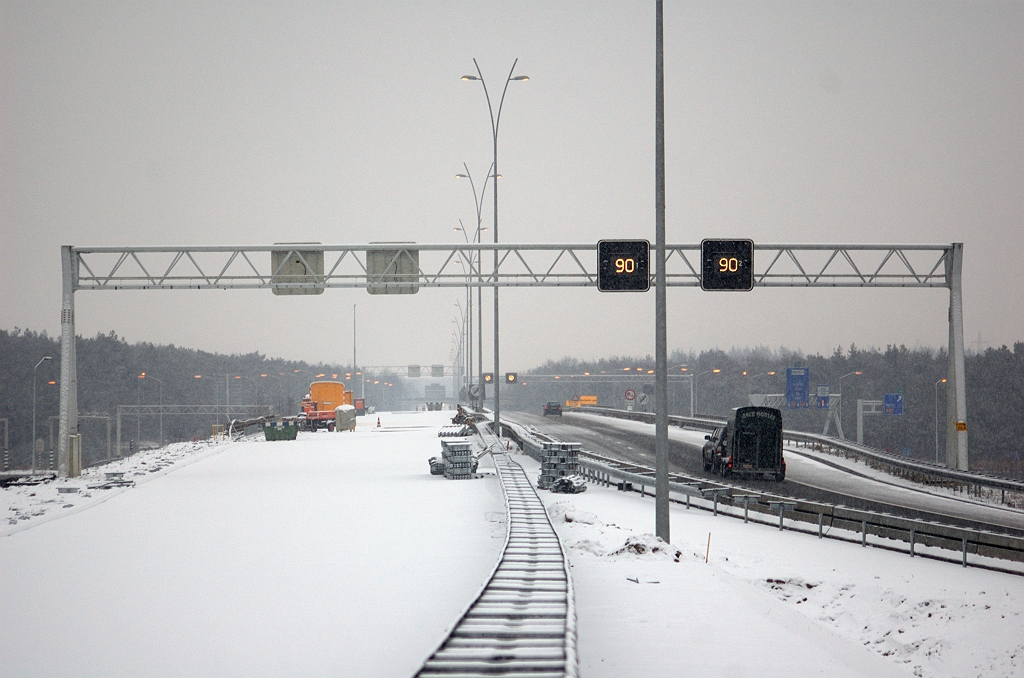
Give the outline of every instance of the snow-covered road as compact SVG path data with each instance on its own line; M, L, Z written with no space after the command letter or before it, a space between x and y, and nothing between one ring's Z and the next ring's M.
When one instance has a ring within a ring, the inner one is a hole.
M304 434L295 442L225 444L206 457L131 488L86 509L0 538L0 676L287 676L296 675L409 676L417 669L490 574L504 539L504 503L493 467L483 480L451 482L428 474L427 458L439 454L437 428L446 422L445 413L381 414L385 428L377 430L367 418L354 433ZM17 489L18 493L54 491L49 485Z
M929 487L909 480L896 478L881 471L869 468L863 463L801 448L797 450L786 449L787 479L793 482L854 497L944 516L952 516L1024 531L1024 510L953 495L946 489ZM554 422L550 425L564 441L571 438L573 424L584 424L589 421L631 433L654 437L654 424L583 413L574 413L563 421ZM688 444L698 451L703 446L705 433L669 427L670 439ZM653 455L650 455L650 466L654 466ZM539 426L541 433L545 432L545 427Z

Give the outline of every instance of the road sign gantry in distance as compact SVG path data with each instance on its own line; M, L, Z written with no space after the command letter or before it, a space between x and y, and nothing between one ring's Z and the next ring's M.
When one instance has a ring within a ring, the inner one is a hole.
M597 275L599 292L647 292L650 288L650 243L646 240L602 240L598 242Z
M726 240L706 239L701 242L701 289L707 291L751 291L754 285L753 258L754 245L752 240Z

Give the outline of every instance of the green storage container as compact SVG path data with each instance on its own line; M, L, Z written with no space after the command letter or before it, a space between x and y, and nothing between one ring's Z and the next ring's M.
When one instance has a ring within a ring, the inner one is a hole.
M266 422L264 425L264 431L267 441L292 440L296 439L298 431L298 426L296 422Z

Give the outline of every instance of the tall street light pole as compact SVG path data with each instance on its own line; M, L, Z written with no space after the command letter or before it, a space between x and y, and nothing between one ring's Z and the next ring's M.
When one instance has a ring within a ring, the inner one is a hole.
M36 471L37 467L36 438L36 371L40 365L44 362L53 360L51 356L45 356L37 363L33 369L33 405L31 447L32 445L32 469L33 475ZM52 437L52 427L51 429L51 439Z
M473 61L477 71L477 76L463 75L462 80L478 80L482 84L487 102L491 123L493 147L493 175L498 176L498 136L501 111L509 83L513 81L526 81L530 79L526 76L513 76L518 59L514 62L504 85L496 116L492 106L484 78L475 57ZM495 248L493 264L493 272L495 285L493 289L494 297L494 404L494 431L496 435L501 436L500 413L500 381L498 377L500 373L499 362L500 349L499 340L499 297L497 283L499 254ZM498 188L496 180L493 185L494 211L493 217L494 243L498 244Z
M665 217L666 202L665 191L664 89L663 26L663 0L656 0L656 74L655 149L656 259L655 368L656 481L655 485L656 495L655 534L666 543L670 542L670 517L668 466L667 347L666 274L665 270L666 252Z
M939 456L938 411L938 384L947 382L947 378L942 378L936 382L934 387L935 393L935 454L936 464L939 464Z
M477 251L477 268L478 280L481 284L477 287L477 330L478 334L477 355L478 367L477 371L478 387L478 406L482 408L484 400L484 390L482 360L482 271L482 252ZM473 180L467 164L464 163L465 174L457 174L456 177L469 179L474 198L477 220L477 226L473 242L481 243L482 232L488 229L482 226L482 205L485 195L488 180L496 181L499 177L495 174L493 163L489 170L478 196ZM468 235L462 227L463 233L469 243Z
M717 374L721 372L721 368L714 368L714 369L696 374L691 377L691 418L695 417L695 393L694 382L697 377L712 373Z
M461 373L459 383L463 385L463 389L468 389L468 382L472 382L472 323L471 308L468 304L466 310L462 309L461 304L457 301L452 305L458 307L460 320L458 322L460 333L459 346L460 350L459 359L460 371ZM472 300L467 287L467 297Z

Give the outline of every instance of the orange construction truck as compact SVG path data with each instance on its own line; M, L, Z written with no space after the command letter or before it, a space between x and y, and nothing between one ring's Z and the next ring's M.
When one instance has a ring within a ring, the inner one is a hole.
M301 405L302 413L305 417L305 429L314 431L320 428L326 428L332 432L335 426L336 408L342 405L353 405L353 395L351 391L346 390L344 383L333 381L318 381L312 383L308 394L302 401Z

